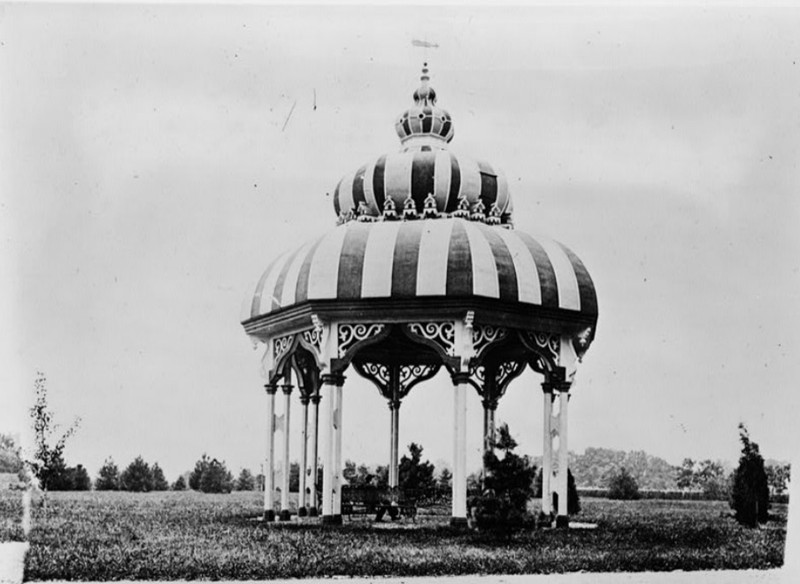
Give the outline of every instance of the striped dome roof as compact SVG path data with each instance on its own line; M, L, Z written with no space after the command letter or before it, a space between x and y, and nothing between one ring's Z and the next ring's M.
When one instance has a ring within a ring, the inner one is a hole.
M423 212L426 197L433 195L436 212L445 216L453 213L464 200L467 209L471 210L480 202L487 215L496 204L495 214L504 224L511 221L511 200L505 175L496 167L483 161L453 154L447 146L453 135L452 120L447 112L436 106L436 93L428 84L428 71L426 63L421 78L423 86L414 92L415 106L403 113L395 125L404 147L400 152L383 155L363 165L353 173L346 174L336 186L333 199L335 213L342 222L362 215L377 218L384 212L386 203L390 201L395 209L401 209L411 200L417 213Z
M562 244L546 238L536 238L519 231L458 218L441 218L410 221L351 222L338 226L324 235L278 257L263 274L256 288L250 308L249 318L265 316L308 301L323 300L347 301L377 299L397 299L449 297L464 298L480 297L525 305L572 311L591 318L597 316L597 301L591 278L579 258Z
M341 179L334 192L334 209L338 216L358 207L363 202L362 213L376 217L382 214L386 199L391 199L397 209L401 209L408 198L412 197L418 212L422 212L426 196L433 194L438 212L450 214L456 210L462 197L466 199L471 209L480 199L487 213L496 202L500 213L507 216L511 214L511 201L506 177L502 171L486 162L455 155L447 149L423 145L415 147L410 147L400 152L381 156Z

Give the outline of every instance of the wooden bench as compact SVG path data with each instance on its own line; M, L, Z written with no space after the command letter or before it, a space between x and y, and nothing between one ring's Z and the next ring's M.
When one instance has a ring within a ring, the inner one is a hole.
M382 519L382 515L388 515L394 519L404 517L415 520L417 512L417 503L415 498L398 490L374 487L353 487L349 485L344 485L342 491L342 497L341 514L350 518L360 515L375 515L376 519ZM396 514L391 513L396 509Z

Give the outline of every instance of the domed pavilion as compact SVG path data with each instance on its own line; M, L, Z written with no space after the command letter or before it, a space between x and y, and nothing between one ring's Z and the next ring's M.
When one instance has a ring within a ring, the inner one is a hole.
M340 180L333 194L337 225L327 232L277 257L264 271L253 294L243 326L248 336L266 345L261 368L266 381L267 413L264 518L275 519L275 399L280 390L285 401L284 436L290 436L288 425L291 396L296 384L302 408L299 515L320 515L324 524L342 522L342 411L346 401L345 372L350 368L373 383L390 405L389 486L398 486L398 442L401 402L409 392L444 368L452 380L452 525L467 524L466 437L467 393L475 389L482 398L484 449L492 449L495 410L508 385L528 367L543 375L543 484L542 513L557 525L567 525L567 431L570 390L578 363L594 338L598 309L593 283L581 260L562 243L514 230L512 201L505 175L489 162L457 156L448 147L455 133L451 115L439 106L425 66L412 106L395 121L401 149L369 160ZM279 518L288 519L289 472L283 472ZM289 469L289 439L283 439L282 468ZM318 459L323 463L322 485L316 485ZM321 510L316 507L321 488Z

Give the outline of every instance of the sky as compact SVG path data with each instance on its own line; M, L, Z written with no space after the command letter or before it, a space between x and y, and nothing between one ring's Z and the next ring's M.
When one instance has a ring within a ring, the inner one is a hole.
M579 367L570 408L569 449L581 453L587 446L646 451L677 465L685 457L735 461L739 451L737 424L744 422L766 458L789 460L798 441L800 350L800 36L800 10L794 8L706 7L387 7L170 6L5 4L0 7L0 304L4 334L0 346L0 430L27 439L35 373L46 373L50 404L64 428L80 416L80 427L66 448L67 463L83 463L93 476L108 456L123 467L137 455L160 464L171 481L205 452L231 467L258 470L264 453L265 403L260 357L240 325L242 304L271 260L336 225L331 195L340 177L382 154L399 149L393 120L410 105L423 60L430 64L432 85L456 124L452 150L487 160L505 170L514 202L517 229L546 233L578 253L596 282L600 314L595 342ZM344 391L343 457L371 464L388 462L390 411L376 389L350 369ZM452 386L444 374L413 390L401 407L401 448L415 440L436 464L449 464L452 454ZM497 412L528 455L541 453L542 379L529 371L511 385ZM468 466L479 466L482 415L477 393L468 399ZM290 418L296 432L300 407L295 400ZM412 45L414 38L439 46L426 49Z

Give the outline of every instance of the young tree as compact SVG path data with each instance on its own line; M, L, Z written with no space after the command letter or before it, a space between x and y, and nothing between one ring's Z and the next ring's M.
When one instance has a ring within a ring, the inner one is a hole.
M233 477L226 467L224 462L214 458L208 462L207 466L203 471L200 478L199 490L205 493L230 493L233 487Z
M249 469L243 468L240 473L235 486L235 490L240 491L250 491L255 490L256 484L255 478Z
M175 482L172 487L172 490L177 491L182 491L186 489L187 487L186 482L183 476L184 475L179 475L178 479Z
M415 443L411 443L408 448L410 456L403 455L399 464L399 487L405 491L426 491L431 490L435 486L434 473L434 465L428 461L422 461L422 457L423 447Z
M449 469L445 467L440 473L437 480L437 487L443 491L447 490L452 488L452 473Z
M109 456L105 461L98 474L98 476L95 481L95 490L119 490L120 486L119 481L119 471L117 466Z
M680 467L676 467L676 483L678 488L686 490L692 488L695 484L695 462L690 458L684 458L684 459Z
M619 471L611 477L608 487L608 499L632 500L640 498L638 485L634 477L629 473L625 467L621 467Z
M202 475L207 469L210 463L210 460L205 452L196 463L194 470L191 473L189 479L189 487L193 490L200 490L200 483Z
M64 490L83 491L91 490L91 480L87 471L80 463L75 467L68 467L65 474L65 486Z
M726 476L725 469L722 463L713 461L709 459L699 463L695 476L695 483L702 489L704 494L707 499L716 500L727 500L729 497L729 480Z
M137 492L148 492L153 490L153 478L152 471L149 465L145 462L141 456L137 456L133 462L122 472L120 479L120 485L122 490Z
M507 424L503 424L496 429L495 448L502 453L502 458L490 451L484 455L485 473L483 483L483 493L472 500L473 516L479 529L485 529L496 534L510 537L514 530L532 523L532 518L527 508L529 500L533 497L533 483L537 469L527 456L518 456L513 451L517 445L510 433Z
M767 465L765 469L767 474L769 487L771 492L777 495L781 495L786 491L790 476L791 465L788 463L782 464L777 463Z
M163 472L158 463L154 463L151 468L152 480L152 490L157 491L165 491L169 489L169 484L166 479Z
M769 486L763 458L760 454L758 445L750 440L748 431L744 425L740 423L739 428L742 451L738 466L733 475L730 504L735 513L736 520L744 525L753 527L768 520L769 498Z
M68 429L53 441L58 426L54 421L54 415L48 405L46 378L44 374L39 372L34 382L36 397L35 403L29 410L30 416L33 423L35 451L32 459L25 461L33 475L38 479L40 486L45 492L52 487L60 487L64 485L66 468L63 457L63 452L67 441L76 431L80 423L80 418L76 418Z

